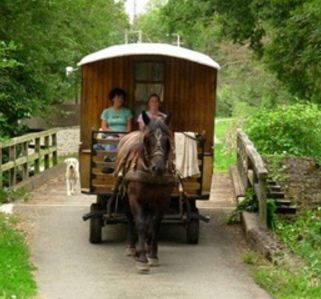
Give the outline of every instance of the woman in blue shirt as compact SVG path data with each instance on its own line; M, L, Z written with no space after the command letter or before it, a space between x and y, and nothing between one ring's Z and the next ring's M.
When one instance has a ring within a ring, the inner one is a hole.
M132 129L132 115L131 111L127 108L123 106L125 101L126 95L125 90L118 88L113 88L109 94L109 98L112 102L112 106L106 109L104 109L101 115L101 130L104 131L130 132Z
M103 110L101 116L101 124L100 131L104 132L130 132L132 129L132 115L131 111L127 108L123 106L125 101L126 95L125 90L118 88L113 88L110 92L108 96L112 102L112 106ZM115 152L117 149L117 144L97 144L93 146L95 150L102 150ZM114 161L116 157L109 157L108 155L104 157L104 161ZM103 138L112 139L116 137L115 135L105 136L108 134L102 134ZM105 172L108 173L114 170L106 167ZM118 135L117 137L122 137Z

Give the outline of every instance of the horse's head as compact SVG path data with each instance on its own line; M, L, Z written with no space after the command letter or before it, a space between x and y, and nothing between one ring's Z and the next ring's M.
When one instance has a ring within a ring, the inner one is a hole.
M145 124L145 127L143 131L143 143L146 162L148 166L149 170L153 175L160 176L164 175L167 169L169 156L171 149L171 145L170 141L171 135L168 126L169 118L167 118L164 123L162 120L151 120L145 112L143 112L142 117Z

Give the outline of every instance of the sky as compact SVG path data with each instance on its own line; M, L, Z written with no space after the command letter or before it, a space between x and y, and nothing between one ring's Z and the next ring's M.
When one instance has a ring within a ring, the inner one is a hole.
M134 4L135 0L126 0L125 2L125 6L127 14L129 15L131 20L133 19L133 12ZM140 14L140 13L144 12L144 8L146 4L149 0L136 0L136 14Z

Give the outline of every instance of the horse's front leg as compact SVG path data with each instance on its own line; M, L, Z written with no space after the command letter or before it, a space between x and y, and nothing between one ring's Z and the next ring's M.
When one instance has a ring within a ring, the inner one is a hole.
M159 265L158 252L158 240L161 224L163 217L163 213L157 213L154 218L152 224L152 232L149 256L148 257L149 264L152 266L157 266Z
M149 270L148 260L146 254L146 249L145 245L147 229L146 225L146 221L144 213L143 208L135 199L135 201L130 198L130 203L133 214L135 221L138 237L138 242L136 247L137 263L136 265L139 272L142 273L148 272Z

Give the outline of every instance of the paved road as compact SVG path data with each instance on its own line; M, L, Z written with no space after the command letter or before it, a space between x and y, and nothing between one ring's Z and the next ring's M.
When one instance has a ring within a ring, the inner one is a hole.
M88 223L84 223L81 219L82 214L87 212L91 197L79 195L72 198L65 197L61 178L40 189L31 203L16 206L14 210L23 215L32 226L31 249L34 263L37 267L36 278L39 288L39 298L44 299L127 299L147 299L151 298L160 299L205 299L209 298L222 299L265 299L270 297L254 283L242 261L242 246L240 246L241 237L237 230L233 232L224 223L224 216L231 206L231 201L220 198L216 203L214 199L202 206L202 212L211 216L211 223L201 225L201 235L200 244L196 246L184 244L184 230L176 226L164 226L161 233L160 254L160 267L152 269L150 275L140 275L136 273L133 259L124 256L125 236L125 227L120 225L106 227L104 234L104 243L99 245L91 245L88 241Z

